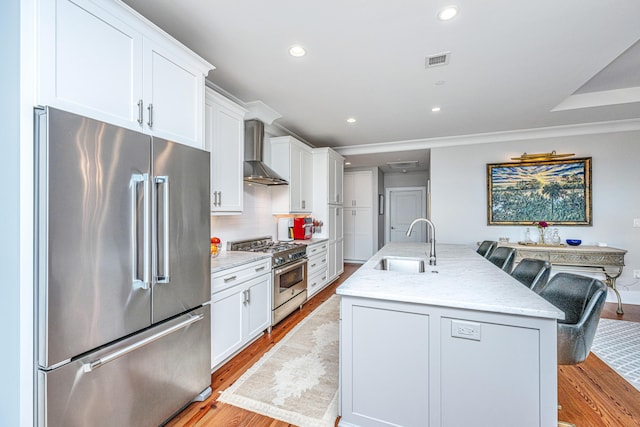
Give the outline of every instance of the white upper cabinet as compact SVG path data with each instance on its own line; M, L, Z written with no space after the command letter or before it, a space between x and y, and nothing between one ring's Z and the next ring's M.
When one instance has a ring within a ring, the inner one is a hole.
M214 67L174 40L123 3L105 0L40 0L38 4L37 73L37 102L149 134L200 148L204 148L204 76Z
M355 171L353 172L348 172L344 174L344 207L372 207L372 171Z
M271 191L272 199L272 211L277 214L288 213L311 213L313 209L313 156L311 148L305 144L291 137L276 137L270 139L271 149L271 158L269 164L271 168L289 183L287 186L274 186Z
M205 112L206 148L211 151L211 210L214 215L242 214L243 208L244 121L245 109L206 87Z
M327 203L332 204L343 204L343 186L344 160L342 156L331 150L328 150L328 177L329 181L328 192L328 198Z
M145 39L144 44L143 68L145 72L143 80L143 94L142 99L146 106L146 120L143 124L144 131L156 136L184 143L195 147L204 148L203 139L204 74L197 68L172 54L165 44L161 44Z

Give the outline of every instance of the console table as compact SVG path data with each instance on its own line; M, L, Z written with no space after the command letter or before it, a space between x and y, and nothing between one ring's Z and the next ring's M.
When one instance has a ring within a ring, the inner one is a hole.
M510 243L499 243L499 246L504 246L511 247L516 249L516 253L515 264L524 258L542 259L549 262L553 265L562 266L571 266L592 268L604 274L606 278L605 282L614 292L617 298L618 303L617 314L623 314L622 304L620 295L616 287L616 280L622 272L624 265L624 256L627 251L622 249L607 247L583 245L577 246L528 244Z

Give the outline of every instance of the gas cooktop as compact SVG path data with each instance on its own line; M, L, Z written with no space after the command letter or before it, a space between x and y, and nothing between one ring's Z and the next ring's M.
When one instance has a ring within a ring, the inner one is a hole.
M294 261L306 255L306 244L287 242L279 242L273 241L272 237L263 237L259 238L232 242L228 242L228 251L242 251L266 253L272 254L272 267L281 266Z

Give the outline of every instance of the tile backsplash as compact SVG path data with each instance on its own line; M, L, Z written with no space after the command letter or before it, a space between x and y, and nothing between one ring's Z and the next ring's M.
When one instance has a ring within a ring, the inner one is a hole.
M277 219L272 215L271 208L271 200L270 187L262 185L244 183L244 206L242 215L211 216L211 236L216 236L220 238L222 242L222 250L226 250L228 241L242 240L266 236L273 236L275 240L277 233Z

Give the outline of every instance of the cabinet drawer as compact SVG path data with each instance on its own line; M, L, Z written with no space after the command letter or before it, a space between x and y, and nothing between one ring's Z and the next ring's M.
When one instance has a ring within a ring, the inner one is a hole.
M270 258L257 261L219 271L212 274L211 285L212 293L218 292L263 274L271 271Z
M312 257L308 259L308 278L317 274L321 271L327 268L328 262L328 259L326 251L324 254L320 254L316 256Z
M309 298L323 288L327 282L328 276L328 269L325 267L323 270L314 275L309 277L307 281L307 298Z
M325 242L313 244L314 245L309 245L308 244L306 253L308 258L311 259L314 255L325 254L328 248L328 241L325 241Z

